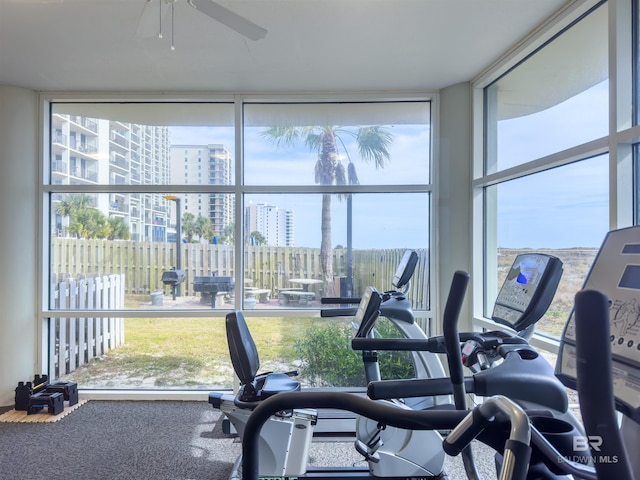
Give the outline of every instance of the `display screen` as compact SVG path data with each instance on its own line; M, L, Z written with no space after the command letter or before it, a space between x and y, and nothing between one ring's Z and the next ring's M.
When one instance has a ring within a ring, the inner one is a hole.
M640 254L640 244L625 244L622 251L623 254Z
M619 282L618 286L622 288L640 289L640 265L627 265Z

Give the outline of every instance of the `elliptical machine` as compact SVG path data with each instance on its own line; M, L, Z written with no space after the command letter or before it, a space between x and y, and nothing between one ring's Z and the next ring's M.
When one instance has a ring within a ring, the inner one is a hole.
M524 479L528 468L530 427L522 409L504 397L490 399L477 408L477 413L467 417L467 410L415 410L390 402L374 402L352 394L328 392L297 392L274 395L258 405L249 418L243 439L243 459L242 464L243 478L250 479L257 478L259 471L258 459L261 453L257 447L257 438L266 419L276 412L285 409L301 407L342 409L355 412L385 427L400 432L430 432L434 438L439 437L437 430L448 430L460 425L463 431L454 430L451 445L447 447L449 440L445 440L445 448L442 443L413 444L410 452L412 457L416 458L429 456L432 466L438 464L432 456L434 447L443 460L445 450L458 452L496 417L504 415L509 417L512 425L510 439L506 442L502 423L494 429L496 434L487 437L489 445L500 449L506 460L501 467L501 479ZM456 333L455 327L469 277L463 272L456 272L445 311L447 325L454 325L452 332ZM313 478L351 478L355 475L352 471L308 472L306 476ZM461 373L462 367L459 355L459 339L447 335L447 343L450 351L457 352L449 357L451 366L457 362ZM408 468L411 460L405 456L406 451L400 451L394 460ZM436 470L432 475L420 474L417 478L448 478L441 470ZM370 461L376 463L389 462L389 457L376 456L375 451ZM482 420L481 428L472 429L472 437L465 433L477 420ZM405 471L400 470L391 478L404 479L409 478ZM365 313L364 325L374 323L375 315L368 317ZM464 388L460 382L461 389L453 389L454 396L464 395ZM563 388L557 381L553 388ZM375 476L383 473L370 470ZM361 311L369 310L365 306Z
M398 428L372 420L366 416L358 421L356 448L368 461L368 468L349 472L350 477L356 475L395 478L440 478L444 464L444 452L441 446L442 438L439 432L417 428ZM535 372L537 362L517 362L518 355L501 369L495 368L496 374L485 374L485 381L478 384L499 387L510 381L526 387L531 395L538 395L537 399L541 405L551 405L556 408L566 410L567 405L565 391L552 374ZM257 354L252 348L249 355L242 353L242 349L253 344L240 312L231 312L227 317L227 323L231 356L243 359L242 363L255 366L256 362L250 359ZM242 387L237 397L231 401L222 394L215 394L220 401L217 406L233 420L247 422L251 415L251 409L260 407L260 398L250 403L245 400L247 390L251 395L264 389L254 386L254 380L249 377L250 383ZM383 296L371 287L364 296L356 313L362 335L367 336L379 315ZM457 327L457 318L466 290L468 275L463 272L456 272L445 311L445 324ZM267 466L273 464L273 447L269 448L270 441L277 443L276 438L272 436L274 424L283 423L278 414L270 418L262 435L266 441L261 441L260 468L261 475L275 475ZM454 394L457 408L464 409L464 384L456 384L463 389L453 388L448 378L431 379L441 390L441 394ZM295 476L321 476L328 478L344 475L345 471L337 472L324 470L320 473L312 469ZM397 411L412 412L416 411L398 400L386 400L379 403L393 408ZM450 340L445 340L453 354L447 357L460 362L459 348L460 344L456 334L452 348ZM292 418L299 417L301 410L294 410L287 414ZM251 370L240 365L238 377L245 378L242 370ZM244 424L237 428L243 438L246 433ZM302 442L299 436L295 443L300 454ZM266 391L266 398L277 396L270 391ZM419 394L431 393L428 388ZM307 426L297 427L309 432ZM396 390L392 396L396 397L400 390ZM513 376L504 378L505 373ZM236 360L233 367L238 369Z

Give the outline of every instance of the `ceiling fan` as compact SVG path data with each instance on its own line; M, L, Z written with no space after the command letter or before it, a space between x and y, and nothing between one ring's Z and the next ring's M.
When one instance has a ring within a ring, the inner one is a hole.
M251 40L255 41L263 38L267 35L267 30L221 5L213 0L185 0L188 5L218 22L228 27ZM171 7L171 23L172 49L174 49L173 42L173 26L175 14L175 5L178 0L147 0L138 23L137 36L144 37L159 36L161 39L163 35L162 28L162 23L168 8Z

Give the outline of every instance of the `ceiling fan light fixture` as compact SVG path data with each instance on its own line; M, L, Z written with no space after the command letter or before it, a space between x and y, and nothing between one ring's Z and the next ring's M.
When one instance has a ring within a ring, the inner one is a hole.
M185 0L189 6L251 40L255 41L263 38L268 34L267 30L212 0ZM177 0L147 0L138 23L137 37L151 37L156 36L162 40L164 35L162 24L166 17L165 12L171 4L171 50L175 50L174 38L175 26L175 5ZM157 2L157 11L153 2Z
M190 6L203 13L218 22L228 27L246 37L252 40L256 41L265 37L268 31L260 26L230 10L216 2L212 0L187 0Z

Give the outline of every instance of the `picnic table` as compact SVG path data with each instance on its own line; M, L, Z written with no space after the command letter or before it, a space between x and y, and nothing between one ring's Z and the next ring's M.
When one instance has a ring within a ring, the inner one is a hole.
M313 279L305 278L293 278L288 280L292 284L297 284L302 285L303 291L308 291L310 285L314 285L321 284L322 280Z
M307 304L311 301L315 300L316 297L314 292L309 291L309 286L312 285L322 284L321 280L302 278L289 279L290 284L298 284L302 287L294 287L282 290L281 289L278 296L279 304L282 305L287 305L293 302L300 304Z
M255 287L245 287L245 296L248 298L256 298L261 303L269 303L270 299L271 289L262 289Z

